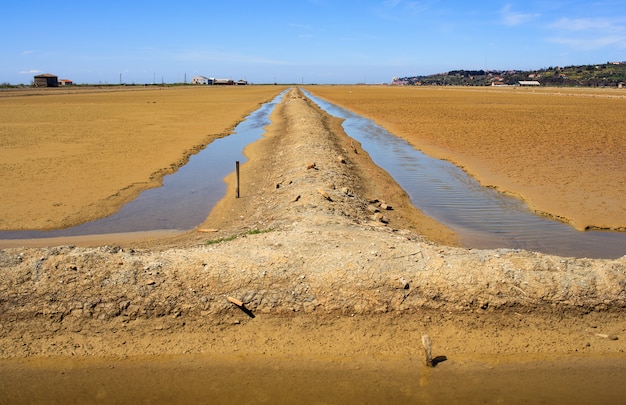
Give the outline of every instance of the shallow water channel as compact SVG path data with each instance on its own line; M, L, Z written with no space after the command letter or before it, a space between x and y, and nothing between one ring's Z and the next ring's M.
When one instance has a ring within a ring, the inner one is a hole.
M144 191L134 200L126 204L116 213L107 217L68 228L55 230L0 231L0 239L32 239L66 237L88 235L169 230L187 230L192 229L205 220L216 203L225 196L226 188L224 178L235 170L235 161L243 163L248 159L243 156L243 147L260 139L265 132L264 127L270 124L269 116L286 92L285 91L249 115L234 128L233 134L213 141L197 154L191 156L188 162L174 173L163 177L162 186Z
M566 224L536 215L520 200L505 195L490 188L484 187L458 167L449 162L432 158L417 150L406 141L391 134L370 120L357 115L345 109L327 102L305 91L305 94L329 114L344 119L343 126L348 135L359 142L376 164L388 172L409 195L414 205L426 214L444 224L458 233L464 246L475 248L506 248L523 249L564 256L599 258L616 258L626 255L626 232L589 231L581 232Z

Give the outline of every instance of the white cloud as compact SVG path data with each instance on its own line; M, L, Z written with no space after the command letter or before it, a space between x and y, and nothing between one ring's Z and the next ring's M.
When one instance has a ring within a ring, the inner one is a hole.
M624 19L620 18L599 17L595 18L561 18L548 26L557 32L557 35L548 40L551 42L560 44L580 50L592 50L610 47L614 47L620 49L626 49L626 27Z
M506 4L501 11L502 23L508 26L515 26L523 24L540 17L540 14L536 13L533 14L527 13L516 12L512 10L512 6L510 4Z
M409 13L416 14L422 13L428 9L428 6L419 2L413 1L406 3L406 7L409 12Z
M555 37L548 40L551 42L567 46L579 50L593 50L612 46L621 49L626 49L626 36L603 36L605 37L591 38L575 38Z
M33 74L37 74L42 72L42 71L34 69L29 70L21 71L19 73L20 75L24 75L29 74L27 75Z
M272 59L238 52L225 52L201 50L187 50L189 51L177 52L171 55L172 59L183 61L203 62L238 63L268 65L287 65L288 61Z
M624 23L623 21L606 18L580 18L574 19L566 18L562 18L550 25L550 28L561 30L576 31L582 31L593 30L617 32L624 31L625 29L624 25L619 25Z
M371 8L371 13L379 18L386 20L396 20L404 16L413 16L421 14L428 10L429 6L427 1L417 1L395 0L384 0L383 2Z
M393 8L397 6L403 0L385 0L384 3L385 6Z
M290 23L289 26L293 28L295 28L307 30L312 30L312 26L304 24L292 23Z

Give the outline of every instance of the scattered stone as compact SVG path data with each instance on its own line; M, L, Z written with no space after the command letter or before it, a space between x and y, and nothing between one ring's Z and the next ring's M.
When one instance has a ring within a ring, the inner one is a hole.
M382 222L383 216L381 213L377 212L371 216L371 219L378 222Z
M595 333L595 336L602 338L604 338L610 340L618 340L618 337L614 335L605 334L599 333Z
M354 153L357 154L358 154L358 151L353 141L351 141L350 146Z
M333 202L332 198L330 196L326 191L322 189L318 189L318 193L322 195L325 199L331 202Z

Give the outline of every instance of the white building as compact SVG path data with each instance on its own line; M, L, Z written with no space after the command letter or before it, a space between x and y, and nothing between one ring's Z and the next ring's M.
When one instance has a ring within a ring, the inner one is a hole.
M209 80L207 77L201 76L196 76L192 78L191 84L198 84L207 85L209 84Z
M520 86L540 86L540 82L538 81L520 81L518 82Z

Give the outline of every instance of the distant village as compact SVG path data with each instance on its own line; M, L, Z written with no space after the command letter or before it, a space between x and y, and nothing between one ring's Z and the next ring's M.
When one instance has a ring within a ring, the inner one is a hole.
M424 76L394 77L391 82L392 85L401 86L445 86L450 85L473 86L569 86L592 87L607 87L626 88L626 61L620 62L608 62L604 64L596 65L569 66L561 67L556 66L542 69L528 71L520 70L455 70L447 72Z

